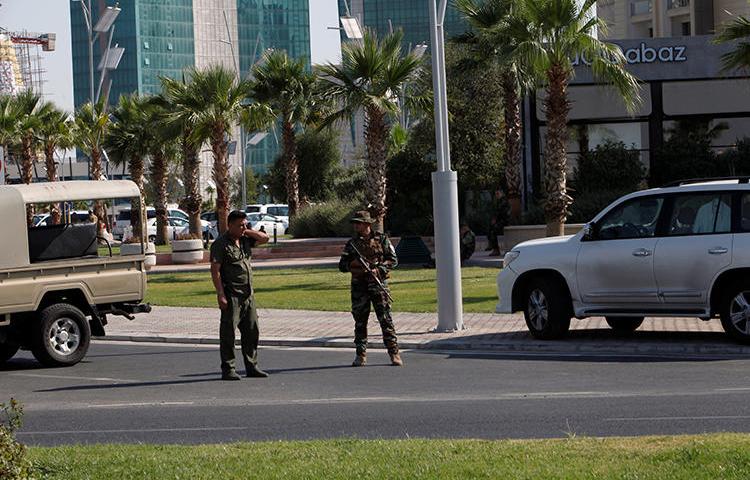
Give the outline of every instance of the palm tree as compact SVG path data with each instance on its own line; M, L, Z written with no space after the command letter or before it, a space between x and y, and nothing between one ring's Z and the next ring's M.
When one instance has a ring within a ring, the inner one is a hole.
M291 60L285 51L272 50L271 53L265 55L265 61L253 67L252 74L254 78L252 94L255 100L267 104L281 121L283 144L283 161L286 177L287 200L290 216L296 215L299 204L299 181L295 129L308 122L314 110L316 99L313 91L315 75L306 71L304 59Z
M386 164L389 136L389 118L396 118L400 109L398 99L402 96L404 88L409 81L415 80L423 63L415 53L402 54L401 43L403 34L400 30L379 40L373 31L366 30L362 42L348 42L342 46L342 65L327 64L319 69L323 95L338 102L338 110L327 116L322 125L327 125L339 121L348 121L359 109L363 109L365 118L365 134L367 169L366 197L370 204L371 213L377 221L376 228L382 229L386 208Z
M104 142L111 127L110 117L103 100L95 104L89 103L82 105L76 113L73 128L74 144L90 157L90 177L95 180L101 180L103 176L102 167L102 155ZM94 213L100 221L104 221L105 213L102 201L95 201L94 206Z
M55 160L55 154L58 149L67 149L72 147L71 122L68 112L58 109L50 103L43 118L38 133L44 151L46 172L48 182L52 182L57 181L58 176L57 167ZM50 205L50 212L54 224L60 223L60 211L58 203Z
M163 245L169 243L168 234L168 217L167 206L168 196L167 185L169 165L177 159L177 141L180 133L174 129L165 106L167 102L163 97L158 96L151 99L146 110L147 114L146 125L150 133L146 140L146 146L150 159L150 176L155 195L154 202L157 224L156 244Z
M510 207L511 220L517 223L521 215L521 165L522 161L521 148L522 133L521 104L521 93L526 90L533 81L521 68L520 60L514 56L515 39L510 36L507 27L514 4L513 0L455 0L455 6L473 28L466 39L460 37L459 41L468 40L464 43L473 44L480 59L499 62L503 72L502 79L504 118L504 136L505 142L504 161L506 192Z
M229 206L229 167L227 159L227 150L232 131L242 120L246 100L251 92L251 82L237 79L235 73L222 66L214 66L201 70L192 70L188 73L190 86L196 101L191 107L191 112L196 117L190 139L198 146L207 140L210 144L214 159L213 174L217 192L216 209L219 233L226 232Z
M21 178L23 183L30 184L33 178L33 164L36 160L36 151L39 144L37 132L42 126L42 119L48 114L51 104L45 103L43 99L38 95L29 90L27 90L13 97L19 115L17 120L16 127L20 141L21 152Z
M46 110L46 114L42 119L42 123L38 131L38 136L43 146L47 176L47 181L52 182L56 181L58 176L57 171L57 164L54 159L55 152L59 149L67 149L73 146L71 131L71 121L69 113L50 105Z
M133 237L143 242L144 236L141 220L145 211L144 172L150 144L153 135L149 121L149 99L135 94L130 95L121 95L117 105L112 114L112 125L105 140L105 145L110 158L116 166L127 164L130 174L131 180L137 184L140 192L140 200L131 199L131 224Z
M725 71L740 69L750 69L750 18L743 16L738 16L726 25L715 37L714 42L718 44L733 42L737 42L735 48L722 56L723 67Z
M2 166L7 166L7 161L9 157L9 147L17 142L18 134L16 126L18 122L19 116L17 109L17 104L13 101L13 97L9 95L0 95L0 147L2 147L3 155L0 159L3 162ZM4 168L0 168L0 171L5 172Z
M181 203L182 208L188 213L190 221L190 234L195 235L201 235L202 229L200 216L201 212L202 198L200 187L200 163L199 152L203 141L194 141L194 130L203 105L200 93L195 91L185 79L177 80L167 77L162 77L161 80L166 112L165 127L178 129L179 133L183 172L183 181L185 189L185 197Z
M612 85L628 108L633 109L640 101L638 80L625 69L625 57L616 45L600 41L593 35L596 30L606 31L606 22L597 18L587 18L587 13L597 0L585 0L580 6L576 0L517 0L516 9L507 20L507 34L515 40L514 53L521 61L527 71L538 72L543 76L546 86L546 97L543 101L547 123L544 176L545 212L548 236L562 235L568 208L573 201L567 192L567 160L566 145L568 138L567 124L570 105L567 96L567 88L573 75L572 59L583 56L591 60L592 73L600 82Z

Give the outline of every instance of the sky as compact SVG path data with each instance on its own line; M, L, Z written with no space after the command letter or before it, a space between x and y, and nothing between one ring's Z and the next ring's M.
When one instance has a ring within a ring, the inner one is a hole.
M71 111L73 107L71 43L70 42L70 15L69 0L0 0L0 27L12 31L26 30L30 32L57 34L56 52L42 52L43 58L42 63L47 72L43 93L47 99L53 101L61 108ZM338 61L340 57L340 42L339 31L327 29L338 24L337 0L310 0L311 48L312 64Z

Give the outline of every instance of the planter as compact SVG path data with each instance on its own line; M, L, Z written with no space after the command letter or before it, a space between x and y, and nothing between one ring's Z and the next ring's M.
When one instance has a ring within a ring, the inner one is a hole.
M145 253L145 259L144 264L147 270L156 264L156 245L150 242L146 244ZM120 256L141 255L141 243L123 243L120 247Z
M171 242L172 250L172 264L191 264L202 263L204 256L203 239L190 239L188 240L174 240Z
M518 244L530 240L544 238L546 237L546 225L525 225L523 226L505 226L503 236L503 249L506 251L511 249ZM565 235L573 235L577 233L582 229L584 224L564 224L564 231Z

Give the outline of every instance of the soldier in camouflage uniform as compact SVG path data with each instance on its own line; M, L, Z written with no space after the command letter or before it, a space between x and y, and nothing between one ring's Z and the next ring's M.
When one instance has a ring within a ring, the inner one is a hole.
M397 259L394 248L386 235L372 230L373 221L368 211L359 211L351 221L356 232L353 238L346 245L340 259L339 268L341 272L348 272L352 273L351 288L352 312L355 323L355 336L356 356L352 365L357 367L366 365L367 331L371 303L374 308L382 330L384 343L394 366L402 366L403 362L400 356L395 329L393 323L388 296L378 285L372 275L377 275L385 289L389 271L397 265ZM367 273L354 249L356 247L374 274Z

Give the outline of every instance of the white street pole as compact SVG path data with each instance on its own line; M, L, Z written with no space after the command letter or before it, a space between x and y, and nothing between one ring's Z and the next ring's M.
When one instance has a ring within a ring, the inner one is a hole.
M437 171L432 173L433 193L433 209L435 236L435 255L437 274L438 324L435 331L453 331L463 329L462 295L459 238L457 174L450 169L450 158L445 64L443 23L445 15L447 0L440 0L440 12L436 11L436 0L427 0L429 5L431 30L435 128L437 161Z

